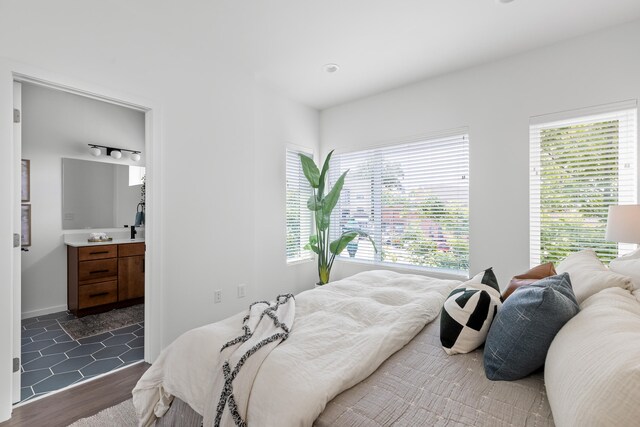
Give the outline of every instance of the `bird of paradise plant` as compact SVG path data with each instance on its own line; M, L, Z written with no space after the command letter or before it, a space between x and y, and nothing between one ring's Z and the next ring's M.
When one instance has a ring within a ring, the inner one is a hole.
M311 235L305 249L313 251L317 256L317 262L319 278L318 285L323 285L329 282L331 270L336 256L344 250L350 242L357 238L363 237L369 239L373 245L375 251L377 252L375 244L368 233L358 230L348 230L344 232L335 241L330 241L331 214L339 199L348 170L337 179L332 188L327 191L326 184L332 150L326 157L321 170L310 157L302 153L299 154L303 172L312 189L312 194L307 203L307 207L314 214L315 234Z

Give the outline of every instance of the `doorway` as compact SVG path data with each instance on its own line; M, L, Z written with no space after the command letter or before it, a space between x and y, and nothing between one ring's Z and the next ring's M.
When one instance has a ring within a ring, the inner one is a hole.
M14 285L13 294L12 327L13 333L12 344L12 352L14 356L14 367L17 359L19 368L18 372L14 372L12 384L13 384L11 401L15 402L19 401L24 397L25 387L32 387L33 384L20 387L20 378L25 371L24 365L34 361L35 359L27 360L31 355L27 356L27 359L22 359L21 348L23 344L29 344L29 341L33 343L40 340L53 340L47 347L37 350L34 348L45 344L35 344L27 348L33 352L39 353L41 358L57 354L64 354L65 360L69 366L61 366L55 371L68 370L71 364L70 360L75 357L81 357L85 355L74 354L70 356L65 352L60 353L59 350L66 346L72 346L71 341L60 332L55 332L63 330L61 324L67 321L71 320L71 316L64 310L53 310L58 306L54 304L43 311L32 313L36 316L23 316L22 310L23 296L19 290ZM140 111L143 116L143 125L145 134L143 138L145 150L149 155L147 159L147 177L151 178L151 161L153 128L158 125L153 121L152 110L149 108L141 107L136 103L116 101L113 97L104 97L95 95L100 91L83 91L72 89L69 86L52 84L47 81L25 76L24 74L16 74L14 71L13 75L15 82L19 87L22 84L62 92L76 96L82 96L86 97L113 105L118 105L127 108L132 108ZM151 334L143 332L146 324L148 331L150 325L154 324L152 317L153 310L151 302L152 298L147 298L148 302L146 312L142 321L135 324L123 327L128 329L120 330L109 331L110 337L101 337L106 339L112 338L108 345L103 344L105 349L111 346L123 345L115 342L120 342L127 341L124 345L130 343L134 347L129 346L127 351L137 349L134 353L136 359L140 358L141 353L140 349L145 348L144 353L145 357L148 361L152 360L157 351L159 340L154 340ZM14 204L13 211L21 213L13 215L13 229L20 231L24 222L20 214L25 210L23 204L30 205L32 221L37 204L34 199L25 202L21 194L20 172L22 156L22 146L16 147L16 143L20 143L19 138L15 138L19 141L14 140L14 146L12 160L15 167L16 161L18 165L13 177L18 176L13 181ZM152 261L154 253L153 240L151 231L153 222L148 220L149 215L145 224L146 232L145 240L147 245L146 258L146 262L142 262L143 274L145 280L144 287L147 296L154 294L151 282L153 267L159 264ZM22 239L22 243L31 243L31 246L23 246L23 249L29 250L29 252L23 251L24 255L12 256L14 267L18 258L17 264L21 267L21 258L32 254L32 250L38 241L38 237L34 229L35 224L33 222L30 227L32 232L30 239ZM147 200L146 207L147 213L151 213L153 187L158 188L154 185L152 186L147 186ZM111 357L104 357L103 359L112 359L120 358L122 365L130 363L130 356L122 356L122 352L117 358ZM22 272L20 268L13 268L13 280L20 277ZM33 332L33 336L23 337L21 332L28 329L37 331L39 333ZM98 335L92 335L79 344L88 344ZM37 380L38 375L45 375L44 371L36 374L33 374L29 381L32 382ZM32 187L31 192L35 190L34 185L38 185L36 181L32 180L31 183ZM53 372L53 367L50 367L51 373L50 377L54 377L57 372ZM4 400L2 403L2 411L5 413L6 404ZM20 90L16 90L14 85L14 94L20 95ZM98 372L93 375L99 375L100 372L87 370L84 372ZM40 334L37 341L32 337ZM102 360L94 357L95 362ZM83 378L92 377L91 373ZM22 324L22 317L27 317ZM57 381L62 385L65 381ZM6 396L2 392L3 401ZM38 393L34 392L31 399ZM156 153L155 158L157 159L159 153ZM44 386L38 390L45 390ZM77 359L72 362L81 362ZM111 233L109 229L105 229L109 233ZM104 356L106 352L98 357ZM32 164L31 169L36 165ZM150 183L154 182L149 178ZM17 132L12 132L16 136ZM45 350L49 346L50 350ZM125 357L126 361L120 357ZM157 219L161 213L158 213ZM28 350L23 353L29 353ZM20 395L22 391L23 396Z

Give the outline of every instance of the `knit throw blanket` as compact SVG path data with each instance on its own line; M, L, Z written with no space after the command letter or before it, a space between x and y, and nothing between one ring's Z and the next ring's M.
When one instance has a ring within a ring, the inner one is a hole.
M251 304L248 314L243 319L242 334L231 340L222 346L215 380L212 385L212 395L217 400L209 402L205 410L203 425L208 427L212 426L219 427L238 426L245 427L248 403L253 383L262 363L272 350L288 338L295 316L295 300L292 294L278 296L275 302L260 301Z

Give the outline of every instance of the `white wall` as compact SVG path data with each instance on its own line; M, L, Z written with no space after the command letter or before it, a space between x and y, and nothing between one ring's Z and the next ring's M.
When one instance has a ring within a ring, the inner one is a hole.
M306 261L292 265L286 264L286 227L285 223L286 183L286 148L291 145L306 148L319 155L319 115L316 110L291 101L278 94L275 89L263 85L256 88L255 117L255 155L254 159L255 189L253 196L254 224L254 260L250 268L253 273L252 284L257 291L255 294L256 300L274 297L274 293L295 293L312 288L317 281L317 269L314 261Z
M157 196L163 207L163 225L156 241L162 254L161 273L163 287L155 292L162 301L161 345L165 346L187 329L220 319L245 307L259 295L275 296L278 292L295 291L313 285L313 265L309 263L288 267L284 263L284 226L258 220L262 216L284 222L284 138L297 139L301 145L317 145L318 113L268 94L261 95L252 69L236 60L236 51L247 46L242 30L226 21L227 13L251 17L250 5L243 2L196 2L187 7L180 3L154 0L101 2L97 1L62 0L54 4L44 1L3 3L0 15L0 56L52 74L85 81L89 87L104 87L126 99L148 99L161 108L154 111L154 118L161 122L158 150L162 152L162 190ZM7 410L8 356L0 354L0 420ZM0 158L9 157L10 128L0 126ZM3 85L0 89L0 111L10 118L9 89ZM8 243L11 211L0 206L0 220ZM0 341L10 336L10 318L0 317ZM0 181L0 198L10 200L10 179ZM4 259L10 259L10 248L1 246L0 271L7 270ZM246 298L236 299L236 286L239 282L249 285ZM215 289L223 290L223 304L212 304ZM10 302L0 300L0 313L11 313ZM12 165L5 161L0 169L2 176ZM253 268L255 258L259 260L262 271ZM257 199L265 203L260 206L255 205ZM256 231L256 222L264 229Z
M66 263L66 248L63 243L62 214L62 158L71 158L87 160L98 160L88 153L88 143L93 143L144 151L144 114L138 111L91 99L29 84L23 84L22 95L22 157L31 160L32 247L22 254L22 317L30 317L66 309L67 270ZM103 199L113 201L114 176L109 167L104 173L110 174L111 184L109 188L95 188L94 194L100 198L101 191L105 192ZM118 161L100 156L100 161L121 165L132 163L124 158ZM113 221L115 207L109 206L108 217ZM86 172L96 176L100 168L96 168ZM131 211L129 223L133 222L135 213ZM134 164L144 164L144 159Z
M583 37L493 63L421 82L323 111L321 117L322 151L334 148L344 151L359 149L400 138L468 126L470 130L470 273L493 266L503 287L512 275L529 269L528 174L529 149L528 130L529 117L625 100L640 99L640 21L617 28ZM370 267L344 262L335 265L335 279Z

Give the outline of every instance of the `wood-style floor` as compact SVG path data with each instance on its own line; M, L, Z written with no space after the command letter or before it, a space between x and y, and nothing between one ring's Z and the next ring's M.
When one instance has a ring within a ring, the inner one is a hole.
M142 362L100 378L82 383L67 390L62 391L21 406L14 408L11 419L0 424L0 427L26 426L35 427L65 427L79 419L87 417L131 398L131 392L138 380L150 365Z

